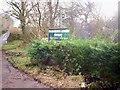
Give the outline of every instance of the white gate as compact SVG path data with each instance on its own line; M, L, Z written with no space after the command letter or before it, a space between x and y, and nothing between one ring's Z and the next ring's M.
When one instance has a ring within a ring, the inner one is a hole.
M6 33L0 36L0 49L2 49L3 44L7 43L7 40L10 34L10 31L7 31Z

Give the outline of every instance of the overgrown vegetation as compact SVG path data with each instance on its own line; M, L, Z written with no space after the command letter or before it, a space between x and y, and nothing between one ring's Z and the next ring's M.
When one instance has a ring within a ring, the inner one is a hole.
M120 44L116 43L109 42L105 40L101 39L95 39L91 40L85 39L86 40L78 39L80 40L72 39L67 41L63 41L59 42L53 41L47 42L49 41L42 39L44 40L33 40L32 45L24 43L23 41L14 41L8 44L3 47L3 50L5 50L6 54L10 56L8 60L18 68L21 69L26 72L29 73L39 80L42 80L42 82L48 85L55 87L66 87L66 85L70 87L80 87L81 83L84 81L83 77L85 77L85 82L87 83L87 87L95 88L99 88L114 87L118 84L120 83L120 71L119 73L120 65L120 51L119 53L120 48ZM72 83L76 83L75 85Z
M56 66L58 67L65 72L71 75L76 75L81 74L88 77L96 78L96 80L100 81L104 84L99 83L103 88L106 84L104 83L107 82L109 83L108 86L115 86L114 84L120 83L120 79L119 81L120 75L120 71L119 73L120 65L120 56L119 52L120 48L120 44L108 42L108 41L101 39L97 40L99 39L87 40L89 39L84 40L78 39L80 40L73 40L63 41L59 43L55 41L50 41L50 42L43 40L40 41L36 40L35 39L32 43L32 46L29 51L29 55L31 59L32 63L33 63L41 67L45 70L46 66ZM93 80L87 80L90 81L95 81Z
M9 19L6 21L10 21L10 15L20 21L20 25L19 28L12 28L13 24L9 23L6 27L11 27L11 33L8 39L9 44L5 45L3 48L8 56L10 62L20 69L29 72L37 78L39 79L44 78L43 83L48 77L47 83L52 86L62 87L69 86L80 88L81 82L85 81L87 83L88 87L94 88L107 87L116 87L120 82L120 52L119 53L120 48L120 44L116 43L112 43L118 41L118 31L117 33L118 28L117 24L118 18L117 14L113 17L104 19L98 12L100 10L96 6L95 2L91 1L84 1L76 0L76 2L64 3L60 3L60 0L56 0L56 2L51 1L53 0L48 0L48 2L44 2L42 0L34 2L30 2L21 0L19 1L13 0L6 3L11 7L9 11L8 9L3 16L2 21L3 22L2 29L7 18ZM45 38L48 36L48 30L58 28L67 27L70 31L70 36L71 38L73 33L74 39L59 42L53 41L48 42ZM33 39L43 39L41 40L34 40L32 43L32 47L30 44ZM53 82L53 80L55 85L51 85ZM49 80L48 76L51 76ZM69 79L69 75L70 77L72 79ZM62 26L61 21L63 24ZM42 76L37 75L43 75ZM85 76L85 80L84 79Z
M39 82L41 82L46 85L49 86L56 88L60 87L63 88L67 88L65 87L71 88L75 88L76 86L76 88L80 87L81 83L85 80L84 79L82 75L69 75L69 76L61 70L60 71L59 67L55 66L50 66L46 67L46 70L41 70L41 68L34 64L31 64L31 61L29 57L28 56L28 50L30 46L31 45L27 44L20 40L16 40L18 41L9 42L8 44L4 45L3 50L4 52L5 50L6 57L8 60L12 65L20 70L21 70L30 75L36 80Z
M10 43L3 46L3 50L13 49L19 47L23 44L23 41L17 40L11 42Z

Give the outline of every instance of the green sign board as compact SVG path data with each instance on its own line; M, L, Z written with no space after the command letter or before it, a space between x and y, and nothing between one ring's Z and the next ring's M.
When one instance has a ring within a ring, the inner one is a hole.
M62 29L49 29L48 41L53 40L55 40L60 41L64 39L64 40L69 39L69 30L68 29L64 29L60 28Z

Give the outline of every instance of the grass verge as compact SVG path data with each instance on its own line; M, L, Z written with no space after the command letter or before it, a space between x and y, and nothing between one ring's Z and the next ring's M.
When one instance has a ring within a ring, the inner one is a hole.
M67 75L67 74L63 72L58 70L58 67L48 66L46 70L41 70L39 66L31 65L30 65L31 63L30 58L28 56L27 52L30 45L29 44L25 44L21 41L16 41L9 43L4 46L3 49L4 51L5 49L5 53L7 57L8 55L8 61L15 67L25 73L29 75L33 78L39 82L41 82L46 85L54 88L79 88L81 87L81 83L85 80L84 79L82 75L77 75L75 76L71 75Z

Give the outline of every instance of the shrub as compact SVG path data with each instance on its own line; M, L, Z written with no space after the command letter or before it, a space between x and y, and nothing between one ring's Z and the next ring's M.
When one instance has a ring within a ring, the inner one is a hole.
M68 73L71 74L77 74L81 73L85 75L88 75L94 77L100 78L106 80L112 81L119 82L120 74L119 70L120 68L120 56L119 52L120 48L120 45L114 43L110 43L104 40L99 40L95 39L93 40L89 40L85 39L87 40L74 40L62 41L59 43L55 41L49 41L51 42L43 41L38 41L36 40L32 42L32 46L29 51L29 54L32 62L35 63L39 63L43 65L55 65L64 70Z

